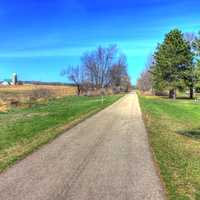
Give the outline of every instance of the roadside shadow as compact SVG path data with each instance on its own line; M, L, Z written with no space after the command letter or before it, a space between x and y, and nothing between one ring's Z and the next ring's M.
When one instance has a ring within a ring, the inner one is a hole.
M182 96L180 96L175 99L184 100L195 100L188 97Z
M195 139L200 139L200 128L195 129L189 130L177 131L178 134L182 135Z

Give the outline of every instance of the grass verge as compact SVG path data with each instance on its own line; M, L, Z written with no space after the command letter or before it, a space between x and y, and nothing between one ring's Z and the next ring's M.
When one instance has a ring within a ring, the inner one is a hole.
M113 95L104 97L104 103L101 102L101 97L84 97L70 96L55 100L50 101L46 104L42 105L35 105L34 107L27 109L15 109L11 110L7 113L0 113L0 172L1 172L16 162L40 147L42 145L48 142L66 130L79 122L89 116L101 110L110 105L124 95Z
M200 200L200 104L190 100L178 100L174 101L157 97L151 97L139 95L139 99L145 124L149 134L149 140L152 147L155 159L160 168L160 173L166 187L167 196L171 200Z

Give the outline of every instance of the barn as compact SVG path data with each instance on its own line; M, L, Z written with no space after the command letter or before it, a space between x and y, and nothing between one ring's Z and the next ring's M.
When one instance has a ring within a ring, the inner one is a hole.
M1 85L7 86L12 84L12 80L10 79L4 79L1 83Z

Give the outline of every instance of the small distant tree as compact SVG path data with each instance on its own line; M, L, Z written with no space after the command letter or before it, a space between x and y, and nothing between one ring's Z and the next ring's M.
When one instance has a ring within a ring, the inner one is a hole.
M152 83L151 76L152 76L148 69L146 69L141 73L140 77L137 82L137 88L142 91L144 92L146 91L150 91L152 88Z
M114 88L116 87L121 89L119 90L128 91L129 91L131 87L130 79L128 75L127 68L127 59L125 55L121 54L119 57L117 62L111 67L110 74L110 79L112 87Z
M67 76L67 78L75 84L77 88L77 95L79 96L81 92L81 89L83 81L83 71L82 66L81 68L78 64L77 66L69 66L67 70L63 70L61 73L61 75L66 76Z
M154 63L154 59L152 55L150 56L148 57L150 58L148 58L146 66L142 73L141 73L139 78L137 82L137 88L142 91L143 91L143 92L152 90L153 85L152 84L152 78L151 69Z
M197 41L197 37L195 33L191 32L188 32L184 33L184 38L189 44L192 50L194 50L194 46L196 41Z

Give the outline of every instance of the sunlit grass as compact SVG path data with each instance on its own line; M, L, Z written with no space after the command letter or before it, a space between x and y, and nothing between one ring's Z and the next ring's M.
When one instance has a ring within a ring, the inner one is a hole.
M43 144L56 137L60 133L61 133L69 127L69 125L104 108L119 99L123 95L115 95L111 96L105 96L102 104L101 97L82 97L72 96L66 97L59 99L50 101L46 104L35 105L31 108L27 109L13 109L6 113L0 113L0 172L17 161Z
M169 199L178 200L200 199L200 142L199 138L200 134L200 104L190 100L171 100L155 97L149 97L139 96L141 106L145 123L149 133L149 139L154 151L156 161L157 161L160 167L161 175L166 186L167 192Z

